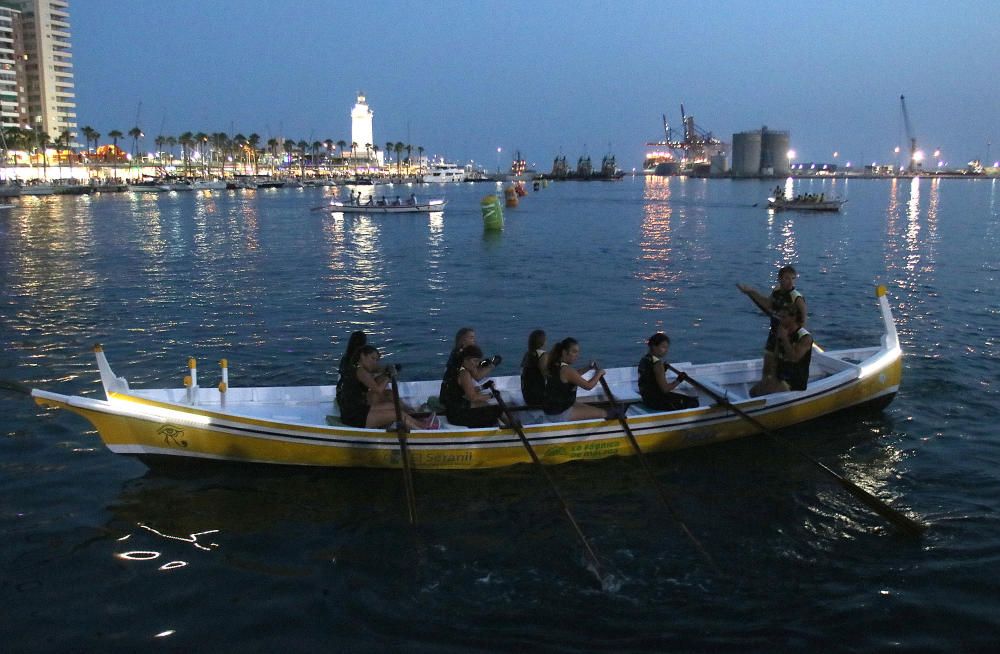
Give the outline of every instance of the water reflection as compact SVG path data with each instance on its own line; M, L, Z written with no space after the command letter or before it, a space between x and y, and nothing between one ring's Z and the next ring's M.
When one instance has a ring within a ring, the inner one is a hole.
M386 297L387 289L384 250L380 243L381 225L370 216L360 214L348 228L348 232L352 245L346 256L352 273L347 276L348 301L354 306L357 312L371 315L379 312L387 306Z
M674 265L672 259L671 226L672 208L670 202L672 177L647 176L644 195L645 202L643 218L640 230L640 249L635 276L643 282L641 305L642 311L660 311L669 307L668 294L677 292L681 275Z

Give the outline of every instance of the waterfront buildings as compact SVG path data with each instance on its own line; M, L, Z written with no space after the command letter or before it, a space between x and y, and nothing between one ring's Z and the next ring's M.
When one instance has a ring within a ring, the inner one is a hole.
M12 127L29 128L47 134L53 141L67 131L75 137L77 127L68 0L0 0L0 124L5 128Z

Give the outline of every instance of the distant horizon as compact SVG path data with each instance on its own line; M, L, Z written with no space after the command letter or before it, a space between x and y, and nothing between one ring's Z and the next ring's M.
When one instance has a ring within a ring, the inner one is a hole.
M928 2L885 2L870 6L805 6L785 1L706 3L691 11L670 3L625 3L612 8L600 2L554 0L539 5L521 0L501 4L430 2L417 6L398 0L375 0L360 9L348 2L224 0L208 4L187 0L95 0L70 3L78 128L126 132L138 124L148 145L156 136L201 131L298 140L350 140L350 109L358 92L363 90L374 113L375 146L397 141L425 148L425 155L463 163L473 161L489 170L507 167L517 149L539 170L561 154L570 160L614 154L622 170L641 167L646 143L663 138L661 114L679 131L681 103L699 126L729 143L735 133L766 127L789 132L797 161L860 165L901 161L892 149L909 150L898 96L905 95L917 146L929 155L938 148L948 168L960 168L973 159L998 158L992 141L1000 134L1000 87L987 83L994 75L988 51L994 41L991 28L1000 23L1000 6L970 3L947 7Z

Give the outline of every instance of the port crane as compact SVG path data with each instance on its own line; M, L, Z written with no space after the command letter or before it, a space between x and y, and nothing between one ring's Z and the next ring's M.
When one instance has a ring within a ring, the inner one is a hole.
M902 114L906 136L909 142L909 151L908 172L912 173L915 172L917 163L917 142L912 129L905 102L905 96L901 94L900 98Z
M725 148L725 144L711 133L701 129L694 123L694 116L687 115L683 103L680 106L683 129L683 140L676 140L673 136L673 131L668 122L666 115L662 115L666 140L662 144L674 150L679 150L683 152L683 159L696 162L707 161L711 154Z

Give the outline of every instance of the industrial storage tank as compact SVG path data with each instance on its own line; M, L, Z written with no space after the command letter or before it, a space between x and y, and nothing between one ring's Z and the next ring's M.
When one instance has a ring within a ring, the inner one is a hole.
M757 177L760 173L762 140L760 131L751 131L733 134L732 159L732 177Z
M766 176L787 177L790 173L790 163L788 157L790 139L788 131L769 130L765 126L761 131L761 174Z
M710 157L710 176L716 177L717 176L723 176L729 172L727 156L724 152L720 153L714 154Z

